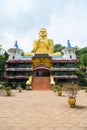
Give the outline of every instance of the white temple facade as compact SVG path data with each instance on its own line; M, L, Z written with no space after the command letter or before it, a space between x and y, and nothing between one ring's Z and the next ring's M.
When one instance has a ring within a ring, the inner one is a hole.
M16 40L14 47L9 49L8 52L9 52L9 56L8 60L17 59L22 59L21 53L22 55L23 50L19 49L17 42Z
M76 48L71 46L70 42L69 41L68 39L67 47L63 50L64 53L63 58L66 59L76 59L76 53L75 55Z

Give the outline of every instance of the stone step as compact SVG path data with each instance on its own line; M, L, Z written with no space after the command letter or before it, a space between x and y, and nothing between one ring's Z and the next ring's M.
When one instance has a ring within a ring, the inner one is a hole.
M32 89L35 90L50 90L50 77L34 77L33 80L32 85Z

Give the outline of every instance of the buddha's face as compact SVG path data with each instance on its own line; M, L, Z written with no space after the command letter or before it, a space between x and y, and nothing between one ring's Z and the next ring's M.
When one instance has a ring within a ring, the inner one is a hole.
M46 37L47 36L47 32L45 28L41 28L39 34L40 37Z

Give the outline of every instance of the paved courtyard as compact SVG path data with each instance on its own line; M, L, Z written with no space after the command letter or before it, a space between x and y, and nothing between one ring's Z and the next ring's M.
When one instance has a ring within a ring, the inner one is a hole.
M20 93L16 90L13 90L12 96L9 97L5 95L4 91L0 92L0 130L87 130L87 93L84 92L84 90L80 90L77 95L77 101L76 103L77 107L75 108L70 108L67 101L68 98L66 93L63 92L62 96L57 96L57 93L54 92L49 90L50 91L25 91L24 89L22 93Z

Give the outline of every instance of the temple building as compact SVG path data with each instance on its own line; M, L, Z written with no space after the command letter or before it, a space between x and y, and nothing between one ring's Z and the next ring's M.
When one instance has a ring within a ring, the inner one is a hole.
M52 40L47 38L47 33L45 29L43 28L42 28L39 33L39 40L34 41L34 45L32 53L25 53L24 57L23 55L22 57L23 50L19 49L17 42L17 40L13 48L11 48L8 50L9 54L9 57L7 61L6 60L5 73L5 79L7 83L13 86L15 82L17 84L19 84L19 82L24 89L26 85L30 85L32 86L32 90L48 90L51 88L51 84L52 85L63 82L72 82L72 81L76 82L78 78L76 74L76 71L78 71L78 69L76 65L78 61L76 58L75 52L76 48L72 47L69 41L70 40L68 40L66 48L63 50L63 54L62 56L60 52L56 53L54 53L53 48L53 42Z

